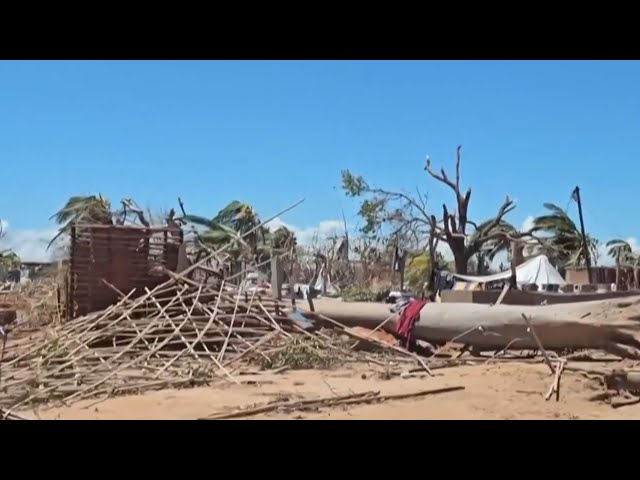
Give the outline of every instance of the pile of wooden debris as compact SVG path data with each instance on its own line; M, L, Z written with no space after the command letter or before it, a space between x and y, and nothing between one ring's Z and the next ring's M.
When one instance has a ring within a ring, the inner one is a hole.
M368 361L384 366L398 364L394 357L403 356L404 363L413 361L413 354L378 341L378 350L366 351L353 347L367 341L334 321L327 326L305 323L284 302L241 293L224 284L214 286L193 281L185 275L168 272L170 280L141 295L122 294L119 302L104 310L81 317L59 326L21 336L16 331L7 346L0 370L0 406L6 415L18 409L39 404L57 405L92 398L99 398L165 388L183 388L225 380L240 383L237 377L249 364L258 365L264 369L283 368L328 368L352 361Z

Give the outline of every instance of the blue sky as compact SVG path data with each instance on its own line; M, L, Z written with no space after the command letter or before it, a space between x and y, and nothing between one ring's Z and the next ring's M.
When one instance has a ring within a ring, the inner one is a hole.
M508 217L516 225L543 211L542 202L554 202L565 208L574 185L581 186L588 230L599 238L634 237L640 232L640 217L631 214L640 155L640 62L512 61L255 61L78 61L0 62L0 150L3 184L0 194L0 217L11 227L6 243L15 246L52 229L47 219L72 195L100 192L114 200L129 196L154 209L168 209L182 196L190 212L211 216L233 198L254 204L265 217L306 196L306 201L282 220L308 233L324 222L339 219L343 207L350 222L356 223L356 204L338 192L341 168L363 174L372 184L398 189L429 191L433 209L453 200L449 191L426 176L423 167L427 153L435 165L453 166L456 145L463 144L462 182L473 187L471 216L478 221L493 215L507 193L517 200L518 208Z

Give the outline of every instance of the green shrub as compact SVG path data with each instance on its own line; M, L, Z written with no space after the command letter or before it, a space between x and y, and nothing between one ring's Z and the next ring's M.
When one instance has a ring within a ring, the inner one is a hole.
M342 290L342 298L344 301L361 302L382 302L387 298L390 292L390 289L375 290L367 287L359 286L350 286Z
M413 257L407 264L405 271L405 284L415 293L419 294L423 293L426 284L429 278L431 265L430 259L428 254L424 254Z

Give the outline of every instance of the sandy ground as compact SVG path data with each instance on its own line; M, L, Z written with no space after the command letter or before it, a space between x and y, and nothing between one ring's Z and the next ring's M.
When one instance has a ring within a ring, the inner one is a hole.
M139 395L79 403L68 407L22 413L30 417L46 419L196 419L222 411L229 411L275 400L283 396L297 396L307 398L327 397L375 390L384 395L414 392L448 386L465 386L464 390L414 399L392 400L376 404L332 407L313 412L272 413L253 416L252 419L562 419L640 419L640 405L614 409L604 403L588 401L588 397L599 391L599 385L576 372L565 372L562 377L560 402L543 398L553 380L544 364L530 364L518 362L497 361L493 364L450 368L437 371L436 377L383 379L370 368L363 365L332 371L291 371L280 374L265 374L240 377L244 384L180 390L166 390Z

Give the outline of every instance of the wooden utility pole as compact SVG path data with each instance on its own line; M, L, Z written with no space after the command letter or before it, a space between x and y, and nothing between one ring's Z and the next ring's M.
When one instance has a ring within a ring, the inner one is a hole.
M590 252L586 235L583 216L581 199L580 194L580 190L578 186L576 186L572 195L572 197L576 202L578 206L579 217L581 229L581 233L583 241L583 246L588 275L588 279L589 283L592 283L592 276L591 263Z
M396 242L395 252L393 260L392 271L399 273L400 280L400 291L402 292L404 288L405 272L405 263L408 251L400 248Z
M282 286L284 278L284 272L282 262L280 257L276 256L272 256L271 261L271 282L272 296L278 300L282 300ZM290 288L294 288L291 285Z

